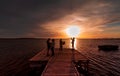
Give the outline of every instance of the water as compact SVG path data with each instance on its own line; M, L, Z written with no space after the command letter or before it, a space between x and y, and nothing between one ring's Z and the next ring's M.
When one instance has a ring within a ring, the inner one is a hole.
M25 74L25 70L29 69L29 68L25 66L28 66L28 59L29 59L37 53L43 48L46 48L46 39L6 39L1 39L0 42L0 64L1 76L15 76L23 73L23 75ZM75 48L81 53L83 54L90 59L89 70L92 75L93 73L93 76L120 76L120 50L116 51L99 51L98 49L98 45L110 44L119 45L120 48L120 39L77 39L76 42ZM65 43L64 48L70 48L71 44L70 39L64 39L62 40L66 42ZM58 48L59 46L59 39L56 39L55 42L56 43L55 47ZM23 67L18 67L21 65ZM27 68L22 68L25 67ZM21 70L23 69L24 71ZM6 68L7 66L7 70ZM25 75L27 76L27 74Z
M89 69L90 73L94 75L95 76L120 76L120 50L114 51L115 50L111 51L102 51L98 50L98 45L107 45L105 44L112 45L116 45L120 46L120 39L76 39L76 42L75 47L79 52L83 54L87 57L89 58L90 62L89 67L90 67ZM70 40L63 40L67 42L66 43L64 47L67 48L68 48L72 45L70 45ZM57 43L56 47L58 47L58 40L56 40L56 45Z
M119 45L120 47L120 40L118 39L114 40L116 39L93 39L89 40L77 40L77 47L78 51L79 51L83 54L90 59L90 70L92 73L96 73L97 75L100 74L98 75L109 76L120 76L120 64L119 66L120 62L120 50L116 51L106 51L108 52L104 51L99 51L98 49L98 45L110 44L115 45Z

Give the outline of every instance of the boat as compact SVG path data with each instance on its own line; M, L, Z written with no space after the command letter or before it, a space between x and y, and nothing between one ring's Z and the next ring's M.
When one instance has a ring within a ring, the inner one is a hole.
M98 46L99 50L105 50L109 51L112 50L110 51L114 50L118 50L119 48L119 46L117 45L100 45Z

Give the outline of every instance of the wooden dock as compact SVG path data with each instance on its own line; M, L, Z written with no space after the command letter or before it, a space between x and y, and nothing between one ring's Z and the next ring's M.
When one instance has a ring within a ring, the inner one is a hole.
M39 67L40 65L39 61L40 62L44 61L48 61L48 62L45 68L44 69L44 70L41 75L42 76L81 76L81 75L76 67L76 66L78 67L79 63L80 64L81 67L81 63L86 62L88 59L77 51L75 50L67 49L63 49L61 52L59 49L55 49L55 55L53 56L48 56L47 58L46 53L47 50L43 50L29 60L30 62L30 67ZM81 61L82 61L84 62L78 63ZM87 67L85 66L84 66L85 68Z
M37 67L41 67L42 65L41 66L42 62L47 61L52 57L47 57L46 54L46 49L44 49L42 50L34 56L33 57L29 59L30 67L32 68Z

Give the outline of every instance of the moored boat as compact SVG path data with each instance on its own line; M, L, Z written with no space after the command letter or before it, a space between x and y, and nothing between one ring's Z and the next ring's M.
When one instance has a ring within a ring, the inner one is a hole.
M118 50L119 48L119 46L117 45L100 45L98 46L99 50L109 50L107 51L112 50Z

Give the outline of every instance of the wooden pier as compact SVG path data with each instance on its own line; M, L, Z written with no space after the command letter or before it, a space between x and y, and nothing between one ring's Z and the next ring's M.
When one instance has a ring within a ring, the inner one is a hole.
M29 60L30 63L30 67L39 67L41 66L41 62L48 61L47 64L42 73L41 76L79 76L83 75L81 73L80 75L79 68L83 68L84 71L84 69L88 71L88 59L77 51L78 50L64 49L61 51L59 49L55 49L55 55L53 56L46 56L46 52L47 50L45 49L43 50Z

